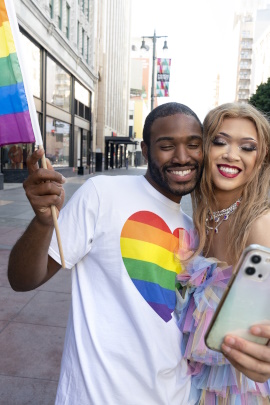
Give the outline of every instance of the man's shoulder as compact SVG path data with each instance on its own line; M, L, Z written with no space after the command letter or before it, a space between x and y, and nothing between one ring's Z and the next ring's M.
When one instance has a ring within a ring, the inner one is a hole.
M139 180L142 177L140 176L116 175L116 176L103 175L99 175L89 179L95 186L97 188L107 188L122 187L129 185L134 186L134 184L138 184Z
M182 219L185 224L190 228L194 228L193 219L181 209Z

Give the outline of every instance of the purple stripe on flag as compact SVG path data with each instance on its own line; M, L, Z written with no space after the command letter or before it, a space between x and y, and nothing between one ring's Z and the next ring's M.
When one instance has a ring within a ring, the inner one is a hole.
M25 112L13 114L1 115L0 118L0 146L9 144L24 143L35 143L35 137L33 132L31 120L30 116L29 111L25 111Z
M166 305L162 304L155 303L151 302L148 302L148 303L153 309L166 323L171 320L172 317L171 313L172 315L173 310L170 310Z

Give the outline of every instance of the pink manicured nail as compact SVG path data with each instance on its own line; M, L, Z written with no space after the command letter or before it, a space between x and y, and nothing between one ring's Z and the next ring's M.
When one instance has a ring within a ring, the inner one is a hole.
M261 328L256 326L257 327L253 327L252 329L252 333L258 335L262 332Z
M226 353L230 353L231 350L232 349L224 344L222 346L222 350Z
M236 344L235 343L235 339L231 337L227 337L229 338L226 338L226 343L232 345Z

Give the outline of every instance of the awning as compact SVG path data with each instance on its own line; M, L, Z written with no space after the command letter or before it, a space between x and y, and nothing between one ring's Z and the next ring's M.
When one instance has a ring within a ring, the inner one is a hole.
M129 144L138 145L139 142L128 137L124 137L112 136L106 136L105 139L106 142L112 142L118 144Z

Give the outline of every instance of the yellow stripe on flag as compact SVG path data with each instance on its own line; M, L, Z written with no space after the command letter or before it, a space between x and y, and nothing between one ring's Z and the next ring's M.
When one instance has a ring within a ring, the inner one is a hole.
M161 267L169 271L174 272L178 274L182 269L181 265L175 258L175 254L167 250L160 246L146 242L138 240L127 238L121 237L120 242L122 257L125 258L134 259L138 260L156 264Z
M8 55L12 53L16 53L16 50L12 33L11 29L10 24L9 22L4 22L2 26L0 28L0 58L7 57Z

